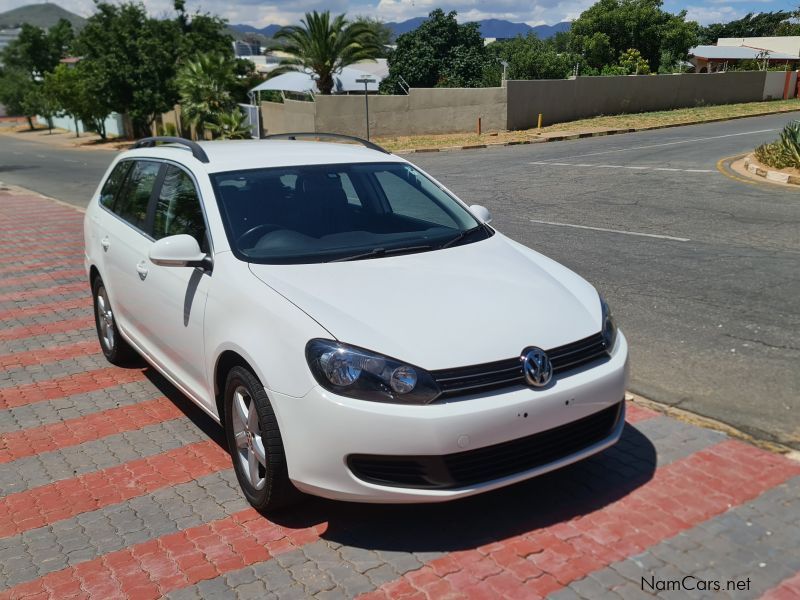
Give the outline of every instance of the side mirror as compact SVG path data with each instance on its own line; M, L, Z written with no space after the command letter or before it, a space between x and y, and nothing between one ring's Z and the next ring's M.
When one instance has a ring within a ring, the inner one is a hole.
M481 205L474 204L469 207L472 214L484 224L489 224L492 220L492 216L490 211L485 207Z
M150 261L156 265L170 267L208 267L209 259L201 250L195 238L187 234L180 234L163 238L153 243L148 253Z

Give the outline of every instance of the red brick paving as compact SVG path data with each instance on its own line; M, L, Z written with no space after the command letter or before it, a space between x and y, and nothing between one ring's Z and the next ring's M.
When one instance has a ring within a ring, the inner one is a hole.
M473 599L477 593L501 593L509 598L540 598L617 561L636 554L663 540L747 501L800 473L800 464L784 457L756 449L737 441L726 441L657 470L650 482L602 509L573 519L474 549L450 554L360 597L364 600L381 600L407 597L409 591L437 597L466 594ZM505 575L489 579L492 575Z
M230 456L213 441L205 441L192 444L162 453L42 486L0 498L0 538L13 535L77 515L152 492L157 489L190 481L199 477L230 467Z
M4 288L17 287L23 286L32 283L44 282L52 280L60 280L72 278L85 277L85 269L67 269L65 270L40 273L12 278L8 278L0 279L0 287Z
M4 311L0 311L0 321L16 319L32 316L82 308L92 310L92 298L87 294L86 296L63 300L56 302L43 303Z
M5 355L0 355L0 369L8 369L45 364L56 361L101 353L99 342L92 339L63 345L53 346L35 350L13 353Z
M56 296L82 291L88 293L89 287L88 280L83 280L78 282L54 286L49 288L38 288L31 290L11 292L0 294L0 302L16 302L27 301L32 298Z
M144 372L138 369L123 369L116 367L107 367L54 379L14 387L0 388L0 409L7 409L87 392L145 379Z
M85 416L43 426L15 431L0 435L0 464L16 460L21 458L80 444L118 433L140 429L146 426L181 417L183 413L174 403L165 397L141 402L136 404L102 411Z
M800 571L793 576L785 580L775 587L765 593L761 598L761 600L796 600L800 598Z
M652 418L659 416L660 413L645 407L630 402L626 402L626 411L625 418L626 422L633 424Z
M88 316L52 322L48 323L22 326L6 329L0 331L0 342L23 339L40 335L44 335L74 331L94 327L94 318L89 316Z
M447 554L363 597L370 598L541 598L615 561L630 556L746 501L800 473L799 464L734 441L726 441L656 470L651 480L603 508L485 545ZM294 529L278 525L247 509L229 517L122 549L0 592L0 598L64 598L71 595L98 598L153 598L319 540L328 524L317 519L310 525ZM230 467L229 455L209 440L0 498L0 539L172 486ZM22 222L31 232L61 233L74 241L58 247L59 256L69 257L68 270L46 273L37 272L53 258L46 243L26 244L26 251L3 253L10 260L43 259L41 263L3 267L0 274L31 273L0 280L1 289L78 276L81 282L0 293L0 302L25 302L25 307L5 307L1 321L90 306L86 274L80 266L80 220L71 210L32 196L4 196L0 208L0 231L13 231ZM181 416L181 411L166 399L160 398L60 422L0 435L0 464L49 450L60 449ZM0 410L73 395L143 379L142 371L109 367L58 379L0 389ZM47 363L99 352L96 340L80 342L0 356L0 368L9 369ZM21 340L31 337L93 328L93 319L87 318L0 329L0 341ZM767 592L764 599L800 598L800 573ZM628 403L627 421L634 424L659 415L655 411ZM50 297L81 291L86 296L55 303ZM4 250L18 244L3 241L0 246ZM29 305L33 298L42 298L41 304Z
M289 529L267 521L253 510L247 509L230 517L129 547L54 573L0 593L0 599L31 598L37 594L60 598L76 592L97 598L124 597L144 600L158 598L169 592L269 558L318 540L327 527L325 523L299 529Z

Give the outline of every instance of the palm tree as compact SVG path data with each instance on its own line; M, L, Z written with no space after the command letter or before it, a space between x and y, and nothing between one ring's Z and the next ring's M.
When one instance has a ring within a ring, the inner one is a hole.
M199 55L196 59L188 61L179 68L176 79L180 100L182 114L190 124L200 130L205 122L216 120L218 115L230 112L235 105L231 90L236 83L233 64L229 58L221 54L209 53Z
M274 34L275 41L284 41L284 45L277 45L272 48L290 55L270 75L275 75L291 71L301 71L309 69L317 75L317 86L321 94L330 94L334 86L334 74L340 72L343 67L365 60L373 60L381 55L383 49L375 33L374 28L362 21L350 22L341 14L332 19L329 10L321 13L315 11L305 14L300 26L286 26Z
M232 109L232 111L218 114L213 122L204 122L204 128L213 134L215 139L225 140L236 139L249 139L252 137L251 132L251 128L244 114L239 108Z

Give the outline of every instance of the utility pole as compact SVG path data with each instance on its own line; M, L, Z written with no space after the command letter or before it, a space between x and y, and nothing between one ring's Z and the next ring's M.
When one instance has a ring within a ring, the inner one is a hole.
M363 83L364 85L365 108L366 126L366 138L369 142L370 136L369 118L368 99L368 83L375 83L377 79L365 77L354 80L358 83Z

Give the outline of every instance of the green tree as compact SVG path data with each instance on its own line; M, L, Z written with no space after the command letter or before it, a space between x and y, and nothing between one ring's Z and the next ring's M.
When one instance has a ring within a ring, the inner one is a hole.
M675 61L685 59L689 48L697 43L698 24L687 20L685 11L674 14L662 10L663 0L600 0L576 18L571 27L572 49L584 56L590 66L599 69L611 64L617 63L622 54L631 48L637 48L647 62L650 70L657 71L663 60Z
M330 94L334 86L334 75L344 67L361 61L374 59L379 56L383 50L372 26L363 22L348 22L343 13L332 18L329 11L320 12L315 11L305 14L300 26L287 26L275 33L276 48L289 55L272 73L276 75L290 71L310 69L317 76L317 86L321 94Z
M458 24L455 10L446 14L439 8L430 13L426 21L414 30L399 36L396 41L397 47L388 54L389 75L381 82L381 92L386 93L402 93L404 88L403 80L411 87L478 87L482 85L488 57L477 23Z
M798 15L794 12L780 11L775 12L749 13L740 19L730 21L726 23L713 23L699 29L699 44L716 44L718 38L725 38L762 37L788 35L797 35L797 25L789 20Z
M69 115L75 121L76 129L76 138L79 134L78 129L78 121L82 122L85 129L97 132L104 141L107 137L105 122L111 112L111 107L103 101L103 95L98 93L99 89L98 81L91 62L82 61L74 67L60 65L51 73L46 76L44 82L44 92L54 103L59 112Z
M226 21L220 17L206 13L187 14L185 7L185 0L175 0L174 7L176 14L175 22L179 29L180 33L178 53L181 59L191 58L200 53L232 54L232 47L233 37L226 30Z
M626 75L632 75L649 74L650 72L648 62L644 59L639 51L634 48L630 48L621 54L618 65Z
M6 46L0 56L0 61L7 67L20 69L28 73L31 79L35 80L52 71L66 54L74 38L71 24L66 19L62 19L47 31L28 24L24 24L18 37Z
M150 19L143 5L131 2L118 5L100 1L96 6L96 11L88 20L76 41L76 53L90 64L102 83L103 101L124 116L128 136L146 134L155 116L170 109L178 98L173 82L177 57L178 29L174 21Z
M559 79L569 77L574 71L575 65L581 61L581 57L570 53L557 51L554 44L548 40L541 40L535 34L531 33L526 37L519 36L510 40L500 41L490 44L487 48L492 72L501 73L500 65L502 60L508 63L506 75L508 79ZM500 76L486 83L499 86Z
M176 15L174 19L157 19L149 17L143 4L130 1L120 4L98 1L95 12L89 19L75 42L75 51L91 68L100 83L98 90L103 103L124 116L127 136L147 135L155 118L173 107L179 98L175 75L180 66L201 51L212 51L232 57L231 39L224 31L225 23L222 19L206 14L187 15L183 0L176 0L175 5Z
M214 121L204 123L205 129L211 132L214 138L223 140L228 139L251 139L251 129L243 112L237 107L230 111L217 114Z
M33 118L34 114L27 112L29 105L25 103L25 99L32 91L36 87L36 83L31 78L28 72L18 68L11 68L5 67L0 74L0 104L3 104L8 114L15 116L25 116L28 122L30 129L34 129Z
M201 132L206 122L214 123L219 115L230 112L236 105L230 90L236 85L234 59L220 54L210 53L199 55L196 59L185 62L178 72L176 81L179 92L182 114L190 125L194 125Z

